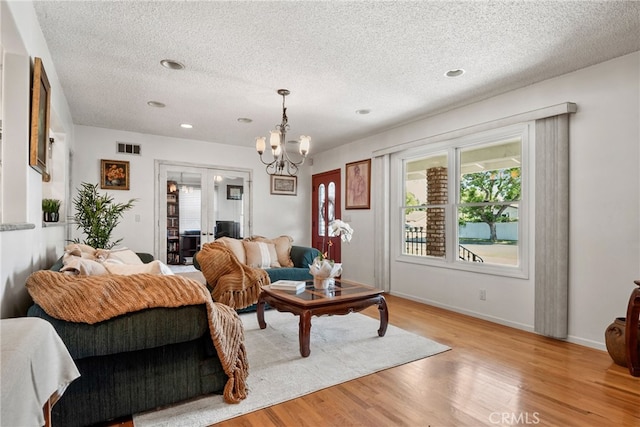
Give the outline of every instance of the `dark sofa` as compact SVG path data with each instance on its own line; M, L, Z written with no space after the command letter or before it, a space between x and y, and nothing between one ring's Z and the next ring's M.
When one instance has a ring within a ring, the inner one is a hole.
M309 265L313 263L314 258L320 254L320 251L314 248L301 246L292 245L290 252L290 258L294 265L293 267L286 267L268 268L266 270L272 283L278 280L298 280L300 281L313 280L313 276L309 272ZM194 258L194 265L196 269L200 270L200 266L197 260L197 252Z
M45 319L52 324L67 347L81 374L67 389L62 397L52 409L52 425L68 427L85 426L128 415L210 393L222 393L227 379L210 338L206 309L204 305L173 308L154 308L127 314L92 325L81 323L67 322L50 317L35 303L29 309L27 315ZM146 263L154 259L148 254L137 254ZM51 268L58 271L63 265L59 261Z

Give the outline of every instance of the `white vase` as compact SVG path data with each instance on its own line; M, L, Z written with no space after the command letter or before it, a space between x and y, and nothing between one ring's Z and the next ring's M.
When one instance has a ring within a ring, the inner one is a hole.
M330 278L314 277L314 288L322 290L331 288L333 287L335 283L335 279L334 278Z

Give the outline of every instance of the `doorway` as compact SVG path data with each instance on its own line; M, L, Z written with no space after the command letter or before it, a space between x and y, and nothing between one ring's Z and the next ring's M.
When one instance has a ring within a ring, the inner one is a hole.
M156 166L158 179L157 190L157 214L156 251L158 259L170 265L189 265L193 263L193 256L202 245L222 236L238 238L251 234L250 204L251 200L251 171L179 163L157 162Z
M329 258L341 263L341 240L339 236L333 236L329 229L329 224L341 215L341 170L337 169L312 176L312 246L318 249Z

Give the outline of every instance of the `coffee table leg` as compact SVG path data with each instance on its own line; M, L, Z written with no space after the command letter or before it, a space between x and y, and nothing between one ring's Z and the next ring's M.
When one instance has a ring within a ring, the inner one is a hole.
M300 352L303 357L308 357L310 354L310 340L311 318L311 311L305 310L300 314L299 327L299 336Z
M378 304L378 308L380 313L380 327L377 334L381 337L385 335L387 329L388 321L388 311L386 301L384 297L380 295Z
M257 303L257 307L256 310L257 314L257 318L260 329L265 329L267 325L264 319L265 303L262 294L261 294Z

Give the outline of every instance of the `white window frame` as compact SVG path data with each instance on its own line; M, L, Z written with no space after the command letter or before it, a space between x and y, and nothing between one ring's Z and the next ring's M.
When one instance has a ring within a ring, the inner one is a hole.
M534 179L534 139L535 126L534 122L526 122L456 138L405 150L395 154L396 167L398 184L391 187L397 189L396 207L395 211L397 218L390 218L396 224L398 232L393 234L396 261L502 276L528 279L531 262L530 256L533 251L530 247L533 240L530 233L534 219L533 193L530 186ZM519 202L518 239L519 264L515 266L470 262L458 260L458 223L457 216L459 201L460 174L459 157L460 149L490 144L515 137L521 137L521 198ZM445 258L406 254L403 253L404 237L404 222L405 164L418 158L445 152L446 150L448 158L448 202L445 208L447 221L446 228L446 254Z

